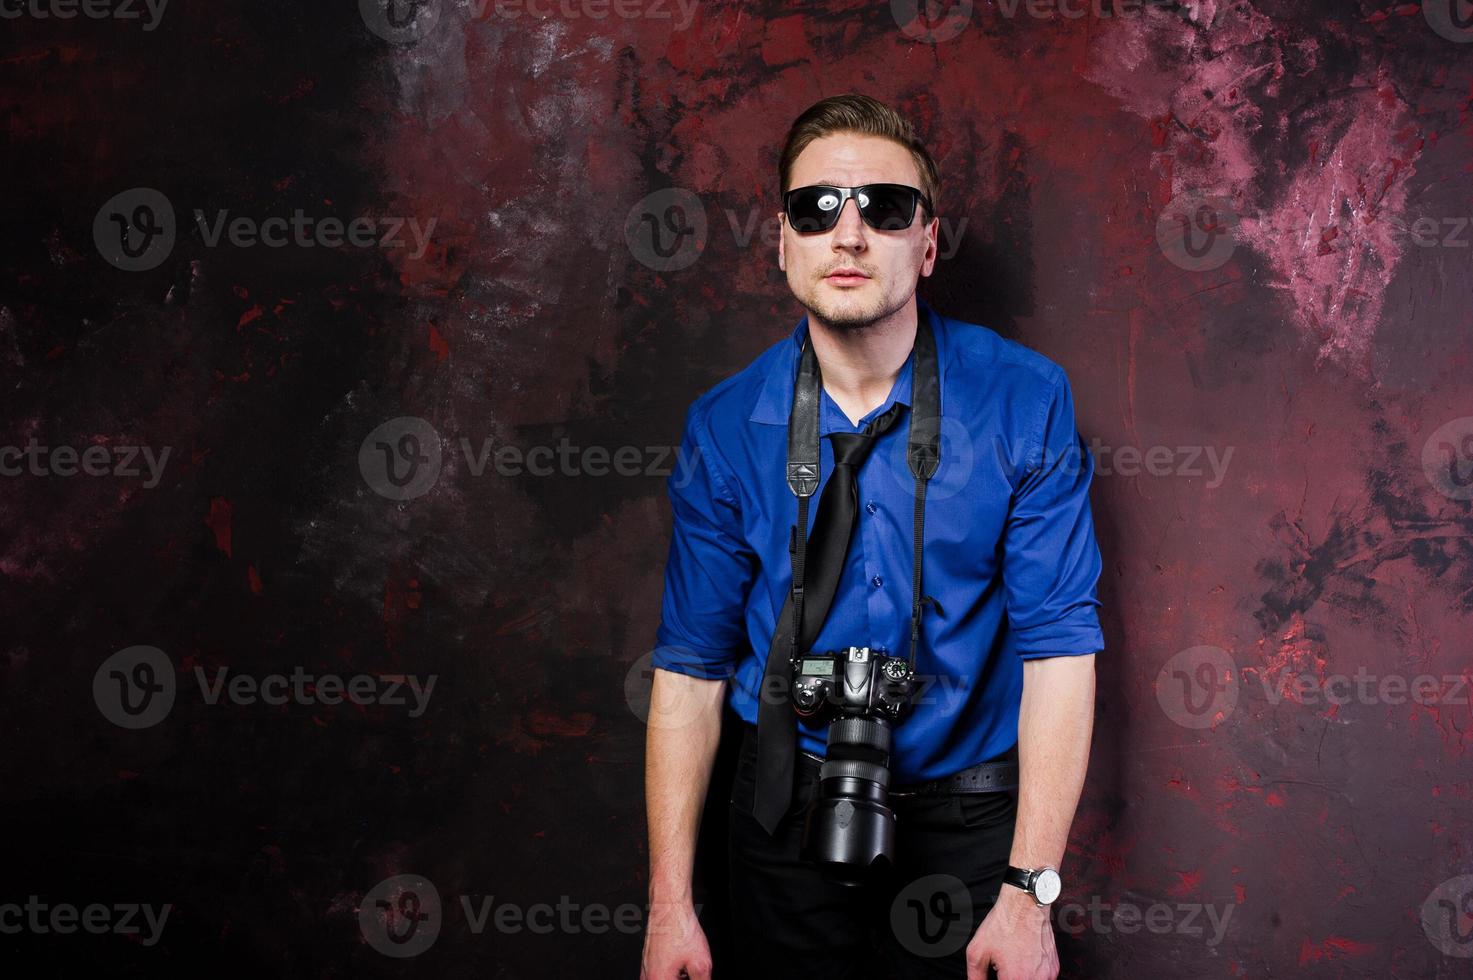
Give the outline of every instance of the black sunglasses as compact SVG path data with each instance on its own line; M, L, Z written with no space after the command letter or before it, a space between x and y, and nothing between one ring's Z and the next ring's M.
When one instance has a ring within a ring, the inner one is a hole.
M801 234L828 231L836 225L845 201L853 196L862 220L873 229L884 231L894 231L908 228L914 219L917 203L924 204L927 213L934 213L929 197L916 188L905 185L888 183L876 183L850 187L811 185L793 189L783 194L783 207L789 224Z

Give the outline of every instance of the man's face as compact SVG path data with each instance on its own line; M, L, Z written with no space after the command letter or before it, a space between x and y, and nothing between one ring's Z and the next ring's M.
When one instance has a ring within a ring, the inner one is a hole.
M912 225L899 231L879 231L864 224L853 199L845 201L837 224L826 232L798 233L783 217L778 259L794 295L813 316L839 329L860 330L897 311L910 300L920 276L929 276L936 260L938 221L918 204ZM788 189L817 184L849 187L870 183L897 183L923 189L912 155L898 143L882 137L839 132L816 140L808 145L793 163ZM839 272L858 272L856 276L841 276Z

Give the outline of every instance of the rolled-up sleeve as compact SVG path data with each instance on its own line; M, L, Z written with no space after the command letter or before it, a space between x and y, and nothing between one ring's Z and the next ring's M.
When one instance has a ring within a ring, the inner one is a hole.
M1095 653L1104 648L1098 613L1097 584L1101 569L1101 557L1095 537L1088 494L1094 463L1076 428L1072 394L1065 372L1058 366L1042 406L1026 470L1016 487L1004 534L1002 570L1008 617L1018 655L1024 659Z
M699 401L687 413L681 449L666 485L673 513L672 533L665 572L661 619L652 660L653 667L707 679L729 678L749 646L745 625L745 605L757 566L757 556L742 538L739 504L712 446Z

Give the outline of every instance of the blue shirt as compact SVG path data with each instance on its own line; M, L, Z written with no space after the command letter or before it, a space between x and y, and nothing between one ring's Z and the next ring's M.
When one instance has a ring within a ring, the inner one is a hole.
M891 766L895 785L942 777L1005 752L1016 743L1024 659L1095 653L1103 648L1095 586L1102 566L1087 496L1094 463L1076 428L1071 390L1061 366L985 327L940 316L917 296L918 316L930 317L937 348L942 422L941 463L928 485L925 518L923 590L940 604L924 607L916 670L924 685L896 727ZM681 453L688 461L666 480L674 518L653 667L709 679L730 678L728 702L744 720L756 724L759 688L775 624L790 587L789 528L797 522L797 501L786 483L787 424L806 316L790 335L692 403L686 416ZM853 425L825 390L821 395L820 434L858 431L897 401L907 408L879 440L858 475L859 516L833 605L813 647L819 652L866 645L902 657L909 656L913 558L914 479L905 461L914 355L903 366L885 402ZM799 747L823 756L827 725L799 720ZM833 470L832 441L821 438L821 482L815 506Z

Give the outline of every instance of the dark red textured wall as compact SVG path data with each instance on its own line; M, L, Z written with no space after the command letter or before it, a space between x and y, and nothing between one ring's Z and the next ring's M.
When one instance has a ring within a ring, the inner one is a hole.
M942 262L922 291L942 313L990 326L1063 364L1099 468L1092 500L1105 567L1096 741L1058 915L1064 976L1456 977L1473 969L1470 611L1473 607L1473 194L1473 14L1467 3L950 4L917 21L897 3L420 4L414 11L355 3L104 4L67 19L49 1L4 8L5 230L0 284L0 465L0 689L5 727L6 902L43 907L0 947L38 952L48 973L399 976L402 953L436 976L635 975L645 894L641 694L657 619L669 515L663 485L688 402L789 331L798 317L770 243L779 141L792 117L821 96L859 90L892 102L916 121L944 170ZM423 931L390 942L373 910L417 896ZM156 936L118 926L127 904L170 909ZM55 909L107 907L96 928L62 932Z

